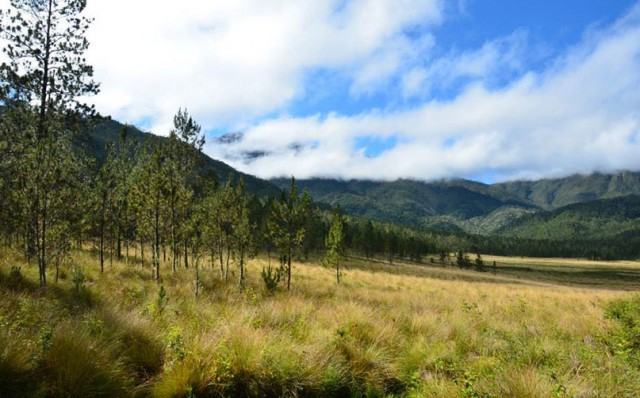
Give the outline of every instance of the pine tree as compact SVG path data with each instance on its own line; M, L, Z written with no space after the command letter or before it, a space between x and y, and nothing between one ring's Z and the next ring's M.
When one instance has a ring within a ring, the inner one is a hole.
M295 253L303 242L305 235L304 225L310 211L312 203L310 196L305 192L302 196L298 195L294 177L292 177L290 190L287 194L284 190L279 201L274 200L268 225L269 232L273 239L275 245L286 268L287 284L287 289L290 290L291 280L292 259Z
M86 5L86 0L11 0L12 8L2 13L0 36L8 42L4 50L11 62L1 66L3 80L0 99L6 107L7 118L18 122L12 124L10 134L18 149L11 159L23 173L21 180L14 180L12 188L22 193L18 194L20 213L24 218L26 249L29 255L34 254L38 260L40 285L45 287L47 264L67 251L71 238L69 218L64 216L69 207L64 207L64 200L77 195L70 192L70 187L77 186L74 182L82 178L77 167L83 163L72 150L72 136L86 115L92 113L92 109L78 101L79 96L98 93L98 85L91 80L92 67L86 63L83 55L89 44L84 35L91 21L81 15Z
M183 256L186 268L188 268L188 248L189 240L187 224L193 210L193 199L197 165L204 142L204 137L201 133L201 128L189 115L187 110L180 109L174 117L174 128L170 131L168 154L167 158L168 178L170 197L170 234L173 272L177 271L180 247L184 248Z
M333 210L330 228L325 239L325 244L327 251L322 263L328 267L335 268L336 272L336 280L338 284L340 283L341 273L341 261L345 254L346 249L344 239L345 239L344 232L344 221L339 206Z
M233 256L239 268L239 277L238 282L241 289L244 288L246 269L246 260L254 256L255 252L254 232L255 226L251 221L249 215L249 198L244 191L244 181L240 179L235 190L235 204L232 208L234 224L232 235L233 243Z

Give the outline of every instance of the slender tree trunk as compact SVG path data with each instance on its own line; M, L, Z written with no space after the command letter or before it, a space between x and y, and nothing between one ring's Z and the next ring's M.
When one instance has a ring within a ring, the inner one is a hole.
M245 276L244 263L244 254L240 254L239 265L240 270L239 285L241 289L244 289L244 280Z
M41 276L40 278L41 286L46 288L46 269L47 257L46 245L47 241L46 237L47 231L47 211L46 200L42 210L42 217L41 242L39 264Z
M104 217L101 218L100 229L99 247L100 267L101 273L104 273L104 221Z
M189 269L188 250L188 243L186 239L185 238L184 245L184 260L185 268L188 269Z
M199 295L200 281L200 274L199 265L197 260L198 259L194 260L194 264L196 277L195 284L195 295L196 299Z
M225 273L224 277L225 281L228 281L229 269L230 258L231 248L229 235L227 235L226 244L227 242L226 253L226 262Z
M219 240L219 251L218 251L220 267L221 275L221 279L224 279L224 266L223 251L223 247L224 245L222 237L220 237Z
M288 250L287 261L287 290L290 290L291 274L291 257L292 253L291 248L290 246Z
M159 190L156 198L155 221L155 249L154 247L155 253L155 277L156 281L160 281L160 266L159 262L160 250L159 245L160 247L160 236L159 223L160 211L159 207L160 195Z

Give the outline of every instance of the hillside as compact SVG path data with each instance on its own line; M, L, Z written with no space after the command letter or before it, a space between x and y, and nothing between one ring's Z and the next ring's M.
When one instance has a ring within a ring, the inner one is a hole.
M345 213L369 218L380 221L402 224L417 227L429 227L437 229L459 231L465 230L464 221L492 215L493 218L499 218L500 209L515 208L525 212L534 210L535 207L506 193L499 191L492 194L492 187L479 183L461 180L430 183L411 180L399 180L392 182L359 181L357 180L345 181L318 179L298 181L299 187L306 190L318 201L340 206ZM287 186L289 180L280 179L271 181L282 189ZM504 225L501 220L495 220L496 225ZM492 225L485 228L491 229Z
M460 179L427 183L413 180L399 180L391 182L375 181L345 181L322 179L300 180L299 185L304 188L318 201L340 206L346 213L385 222L391 222L410 226L476 234L493 234L499 231L519 231L518 236L526 236L525 231L535 231L535 227L528 229L524 226L529 220L536 222L530 215L536 213L541 217L550 217L545 211L552 211L572 204L621 197L632 194L640 194L640 173L623 172L615 175L595 174L587 176L577 175L562 179L533 181L518 181L491 185ZM627 230L629 226L635 224L619 218L609 220L607 227L612 230ZM570 228L559 223L548 226L557 226L560 230L552 236L567 236L572 234L561 231ZM629 205L628 201L620 202L603 202L598 206L605 207L610 203L614 206ZM288 180L278 179L271 182L282 188L287 186ZM531 237L545 237L544 233L534 233ZM611 216L611 211L602 211L603 217ZM513 223L521 227L508 228Z
M120 138L120 133L122 129L126 127L129 139L136 141L143 144L163 140L167 138L144 132L133 126L129 125L125 125L109 118L103 118L96 123L85 138L84 146L87 148L89 155L95 158L99 164L106 158L106 146L108 142L118 142ZM220 161L211 158L203 153L202 158L203 169L202 172L206 175L214 174L219 181L225 181L231 172L237 177L241 176L244 180L247 191L253 194L264 197L271 195L278 195L279 189L269 182L241 172Z
M640 196L631 195L613 199L604 199L570 205L548 212L543 212L527 215L503 227L497 231L500 235L505 236L523 238L561 240L569 240L576 239L583 240L608 239L635 231L640 231Z
M498 189L544 209L551 210L572 204L601 199L614 198L634 194L640 194L640 172L633 172L625 171L614 174L607 174L595 173L588 175L575 175L560 179L544 179L536 181L517 181L498 184L493 185Z

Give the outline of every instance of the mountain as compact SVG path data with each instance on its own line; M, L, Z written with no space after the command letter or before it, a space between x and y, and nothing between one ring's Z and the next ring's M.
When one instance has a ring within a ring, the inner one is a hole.
M560 179L544 179L536 181L518 181L496 184L492 186L503 191L546 210L551 210L572 204L601 199L614 198L634 194L640 194L640 173L626 171L614 174L595 173L588 175L575 175Z
M123 128L127 129L127 138L142 144L166 140L167 138L144 132L133 126L123 124L109 118L101 118L92 127L88 133L83 139L83 145L87 150L90 156L94 157L101 164L106 158L106 146L108 142L117 143L120 139L120 134ZM242 177L245 182L245 186L248 192L263 197L271 195L275 196L279 194L280 190L270 182L258 178L241 172L222 162L211 158L202 153L202 172L206 175L214 174L219 181L225 181L232 172L236 177Z
M519 238L557 240L588 240L607 239L640 231L640 195L630 195L611 199L602 199L569 205L552 211L545 211L526 215L496 231L499 235Z
M381 221L407 225L414 227L427 227L441 230L458 231L470 231L472 223L484 232L491 231L503 226L506 220L513 218L513 214L527 213L539 209L511 194L484 184L463 180L445 181L430 183L411 180L399 180L391 182L362 181L358 180L345 181L321 179L297 180L299 188L307 190L316 201L340 206L345 213ZM285 179L274 179L273 184L285 189L290 182ZM493 222L489 225L478 220L479 217L491 217Z
M517 181L490 185L461 179L427 183L413 180L399 180L391 182L373 181L315 179L298 181L300 188L305 189L318 201L340 206L346 213L386 222L458 232L486 235L509 231L508 227L515 223L537 220L531 214L546 215L554 210L573 204L622 197L633 194L640 194L640 173L623 172L611 175L596 173L589 175L577 175L561 179L548 179L536 181ZM290 181L276 178L272 183L285 189ZM615 202L605 202L600 206L614 206L631 205L623 200L622 204ZM618 217L609 227L620 222ZM559 223L555 226L560 229Z

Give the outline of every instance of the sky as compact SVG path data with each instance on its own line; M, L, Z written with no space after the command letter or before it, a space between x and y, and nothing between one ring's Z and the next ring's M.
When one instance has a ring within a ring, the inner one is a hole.
M89 99L101 113L156 134L168 135L175 112L185 107L206 133L205 153L240 170L264 178L279 177L395 180L399 178L419 179L468 178L489 183L510 180L560 177L580 173L640 170L640 2L629 0L198 0L156 0L89 0L86 13L95 19L87 36L92 45L87 53L102 93ZM0 0L0 8L6 8L9 0Z

